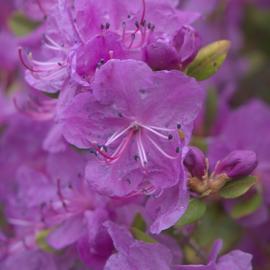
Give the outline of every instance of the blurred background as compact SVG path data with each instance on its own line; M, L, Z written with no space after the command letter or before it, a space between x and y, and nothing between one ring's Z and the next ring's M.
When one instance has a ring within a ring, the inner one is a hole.
M177 4L179 9L200 12L201 17L194 26L201 36L202 46L218 40L227 39L231 41L231 47L228 57L220 70L209 80L202 82L208 91L205 100L205 107L196 125L192 143L207 151L207 138L219 134L221 122L226 118L219 118L225 105L227 109L234 111L256 97L270 105L270 0L172 0ZM17 110L19 106L14 106L14 97L21 93L32 92L31 88L27 85L24 79L24 68L17 51L20 46L34 53L39 50L42 42L42 23L46 18L38 0L0 0L0 132L4 130L7 123L7 116ZM236 222L230 218L219 204L212 204L195 233L195 238L201 246L211 246L213 240L222 237L225 241L225 251L238 245L239 239L245 230ZM262 267L257 263L257 269L270 270L270 247L267 243L263 248L263 254L257 257L264 256L265 261ZM191 262L196 261L195 255L189 250L185 250ZM6 224L0 212L0 228L4 228ZM270 136L270 134L259 134L259 136Z

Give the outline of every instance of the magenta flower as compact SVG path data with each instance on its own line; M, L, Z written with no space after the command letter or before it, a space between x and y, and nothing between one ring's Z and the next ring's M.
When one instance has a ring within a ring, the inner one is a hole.
M170 1L163 0L158 2L152 1L138 0L133 2L127 1L116 2L111 0L103 0L98 3L90 1L80 0L73 3L63 0L56 3L46 4L49 15L46 23L47 29L44 39L43 59L48 60L39 61L32 59L31 55L27 56L21 48L19 52L21 61L27 70L27 81L34 87L45 92L57 92L61 90L67 80L71 78L78 83L84 86L88 86L98 68L110 59L135 59L145 61L154 69L182 69L193 60L199 47L199 40L197 32L188 25L199 17L198 13L184 12L178 11ZM40 10L45 6L44 1L38 1Z
M110 195L123 196L135 191L134 187L143 184L142 177L147 174L152 176L144 184L146 193L151 193L161 187L176 185L178 177L170 176L174 172L179 175L178 169L181 159L182 143L178 136L178 129L182 129L186 135L186 143L190 135L192 123L198 112L201 103L202 91L198 84L193 80L176 71L166 72L152 72L144 63L131 60L123 61L114 60L109 62L98 72L92 85L93 94L89 92L81 94L75 97L62 116L64 124L63 132L67 141L81 148L91 148L94 153L103 160L94 159L89 162L86 171L87 176L92 184L100 189L109 190ZM156 184L146 185L147 182L151 184L151 178L155 179ZM120 189L119 184L128 187ZM121 78L124 73L126 78Z
M91 86L93 93L88 92L77 95L62 114L63 134L67 141L80 148L89 148L95 156L89 160L86 169L86 177L91 187L104 194L114 197L133 196L143 194L160 196L164 190L174 186L174 191L167 204L161 207L162 202L157 203L152 209L156 209L153 220L164 216L152 229L157 232L176 222L178 217L183 213L186 205L186 189L183 178L181 163L181 155L182 149L188 141L191 133L192 123L198 112L203 94L199 85L193 80L176 71L154 72L144 63L132 60L121 61L117 60L111 60L98 71ZM180 139L178 133L181 128L181 133L185 133L186 138ZM121 75L125 74L124 80Z

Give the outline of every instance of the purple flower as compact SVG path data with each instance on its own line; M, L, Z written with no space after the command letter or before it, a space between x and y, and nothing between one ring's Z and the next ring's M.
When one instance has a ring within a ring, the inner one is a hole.
M77 95L67 108L62 114L63 134L67 141L80 148L90 148L94 156L88 163L86 169L86 176L91 187L107 195L119 197L146 194L154 194L158 196L167 188L175 186L176 194L170 198L174 201L167 203L171 210L178 211L178 218L184 210L183 205L179 206L179 202L186 198L181 165L181 156L182 148L189 140L193 120L196 116L200 107L202 91L198 84L193 80L176 71L154 72L144 63L132 60L123 61L113 60L103 66L97 73L91 86L93 93L88 92ZM178 134L180 129L187 137L181 140ZM155 230L157 232L168 226L159 225ZM175 214L174 218L166 219L170 221L177 221ZM166 213L157 209L156 213ZM179 191L177 186L179 183L181 187Z
M116 2L111 0L103 0L98 2L81 0L72 3L62 0L57 3L50 3L44 12L45 2L38 1L39 5L33 5L48 15L46 26L47 30L44 38L43 61L34 60L23 52L21 48L19 52L21 61L27 70L26 77L28 82L37 89L48 92L58 92L65 86L65 82L71 78L79 84L84 86L88 86L98 68L110 59L135 59L145 61L154 69L183 69L196 55L199 45L198 33L188 25L199 17L198 13L184 12L178 11L170 1L164 0L158 2L141 0L131 2L127 1Z
M80 148L90 148L100 158L91 160L88 164L86 174L89 180L99 189L108 190L111 195L123 196L138 190L138 186L147 193L151 193L159 188L163 188L177 184L180 169L181 151L182 143L177 135L180 127L185 133L187 142L190 135L192 122L196 116L200 107L202 92L198 84L193 80L176 71L166 72L152 72L144 63L131 60L123 61L114 60L109 62L98 72L92 85L93 94L88 92L77 96L63 113L62 120L64 124L63 132L66 140ZM148 174L147 181L142 180ZM124 79L121 74L125 74ZM154 182L150 183L152 178Z

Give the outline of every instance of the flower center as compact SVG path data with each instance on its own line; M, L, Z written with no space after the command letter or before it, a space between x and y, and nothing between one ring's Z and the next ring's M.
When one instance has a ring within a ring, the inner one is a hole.
M174 130L172 129L153 126L142 124L135 121L131 123L128 127L122 130L116 132L106 141L104 145L98 146L96 149L98 153L102 155L109 164L112 164L119 160L123 154L130 144L132 140L135 141L137 148L137 152L134 156L135 160L139 160L143 168L148 162L148 155L147 150L145 147L145 141L151 144L155 150L157 150L160 154L169 159L176 159L178 155L172 155L168 153L164 150L160 144L159 139L171 142L174 136L171 134ZM112 146L114 145L113 149L115 149L111 155L108 154L108 147ZM178 146L176 149L176 154L180 152Z

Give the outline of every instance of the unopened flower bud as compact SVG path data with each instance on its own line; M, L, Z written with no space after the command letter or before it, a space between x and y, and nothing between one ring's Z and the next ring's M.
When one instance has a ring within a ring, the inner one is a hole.
M256 155L253 151L241 150L236 150L227 155L217 166L214 173L216 175L224 173L229 177L232 178L236 178L240 177L247 176L252 173L252 171L256 168L257 164L257 159Z
M190 149L186 156L184 160L184 164L187 169L192 176L192 177L196 177L200 179L205 175L207 168L206 159L204 154L201 150L196 147L190 147Z
M185 25L177 32L173 40L174 47L175 47L178 53L180 61L183 67L185 67L190 63L191 63L197 54L201 44L201 40L199 35L196 31L195 29L190 26Z

